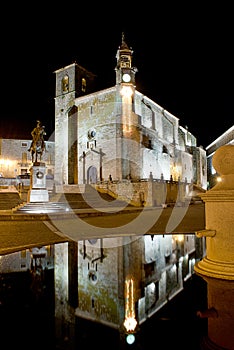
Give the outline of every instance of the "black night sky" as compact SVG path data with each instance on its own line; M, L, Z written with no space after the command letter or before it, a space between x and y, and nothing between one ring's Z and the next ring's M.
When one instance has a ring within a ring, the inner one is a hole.
M54 118L55 70L75 62L97 75L101 88L107 88L115 85L116 52L121 42L122 31L125 33L126 42L133 51L133 65L137 67L136 82L136 89L177 117L181 126L187 126L197 139L198 145L205 147L233 125L233 41L234 25L231 6L219 4L205 7L204 2L189 3L189 5L172 5L167 2L163 5L129 4L117 2L110 9L100 5L68 5L64 4L52 6L34 3L32 9L21 3L13 6L9 2L2 11L1 32L1 82L0 137L31 139L31 131L39 118L45 126L48 139L54 130Z

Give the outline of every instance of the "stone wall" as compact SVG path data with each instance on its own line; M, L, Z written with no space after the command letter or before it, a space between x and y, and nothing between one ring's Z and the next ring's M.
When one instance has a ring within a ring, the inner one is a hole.
M105 192L118 199L126 201L131 204L135 206L156 206L175 205L173 204L182 205L185 201L189 200L189 191L190 185L186 183L171 181L161 181L151 180L139 181L135 182L130 180L125 180L123 181L107 181L98 183L95 187L98 191Z

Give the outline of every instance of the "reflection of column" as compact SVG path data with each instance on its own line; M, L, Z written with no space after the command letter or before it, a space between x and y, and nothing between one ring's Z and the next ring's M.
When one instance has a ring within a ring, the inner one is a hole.
M54 310L55 322L55 335L56 339L63 343L64 347L61 348L67 348L68 344L72 343L75 338L74 331L75 320L74 303L76 304L76 298L75 293L71 298L71 288L74 288L73 282L74 283L73 279L77 272L76 267L74 273L73 271L69 271L70 269L71 250L70 249L71 247L69 243L65 242L66 243L56 244L54 250L54 274L55 296L55 305ZM73 256L71 264L75 261ZM73 289L74 294L76 289ZM74 248L74 245L71 246ZM77 254L73 254L74 256Z
M197 315L202 318L206 317L208 324L208 337L205 337L202 342L202 349L234 349L234 285L232 281L221 280L214 278L204 277L207 283L207 287L208 309L203 311L203 310L197 312Z
M213 165L216 170L221 176L221 182L201 196L205 203L206 225L206 230L196 233L198 237L205 236L206 238L206 257L205 257L195 265L195 272L204 275L212 277L230 280L234 280L234 257L233 253L234 245L234 145L224 145L216 151L213 157Z

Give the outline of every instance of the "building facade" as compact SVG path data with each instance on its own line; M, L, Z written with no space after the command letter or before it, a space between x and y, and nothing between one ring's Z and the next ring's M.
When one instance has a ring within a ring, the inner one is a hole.
M179 125L179 119L137 90L135 78L138 69L132 65L133 51L127 46L124 36L116 54L116 82L115 86L99 91L95 91L95 75L91 73L76 63L67 66L56 71L55 122L55 180L57 184L64 185L95 184L109 179L120 182L130 179L134 182L150 179L160 180L159 179L179 181L196 184L205 190L207 185L206 153L204 149L197 146L195 137L188 130Z
M23 176L29 174L32 163L31 155L28 149L30 148L31 140L12 139L8 139L0 138L0 173L2 178L15 178L19 176ZM46 165L48 177L53 177L54 173L54 141L45 141L46 149L43 155L43 161Z

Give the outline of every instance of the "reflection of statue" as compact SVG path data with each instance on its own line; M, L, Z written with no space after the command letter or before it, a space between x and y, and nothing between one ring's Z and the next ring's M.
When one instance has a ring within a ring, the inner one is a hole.
M41 122L38 119L37 122L37 126L32 130L31 134L33 139L32 140L30 147L28 151L31 152L32 158L32 162L37 162L38 160L38 154L41 160L42 155L45 149L45 146L44 135L46 135L45 128L44 126L41 126ZM34 158L34 154L35 156L35 161Z

